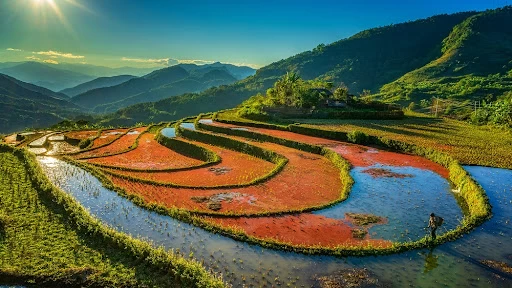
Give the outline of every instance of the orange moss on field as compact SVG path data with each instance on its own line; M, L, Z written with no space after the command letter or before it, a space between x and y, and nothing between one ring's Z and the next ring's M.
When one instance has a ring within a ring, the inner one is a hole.
M114 129L112 130L108 130L102 131L101 135L93 141L93 146L92 144L91 148L95 148L106 144L111 142L120 137L120 136L128 131L128 129Z
M134 145L137 138L141 133L147 129L147 127L141 127L139 128L131 129L128 133L120 137L119 139L108 145L91 151L86 151L75 156L78 158L82 158L102 156L107 156L110 154L118 153L126 150L130 148L130 146Z
M204 220L214 225L238 230L242 230L248 235L259 239L276 241L289 244L303 246L319 246L333 248L340 246L347 247L361 247L370 245L373 247L390 247L393 242L380 239L371 239L368 233L363 239L354 238L352 232L354 227L341 220L328 218L318 215L307 213L281 216L273 217L249 217L231 218L209 217L203 217Z
M149 180L166 183L172 183L185 186L208 187L222 185L231 185L248 183L255 179L262 177L271 172L275 164L246 154L223 148L198 142L179 139L196 145L201 146L214 152L221 157L222 161L216 165L190 170L181 171L155 172L123 171L112 169L105 169L105 170L141 179Z
M202 161L187 157L172 150L158 143L155 139L155 134L145 133L139 140L139 144L137 148L126 153L98 158L95 158L84 160L92 164L97 164L134 169L164 169L183 168L197 165L203 163Z
M68 132L64 134L65 136L66 137L71 139L82 140L89 138L95 138L98 133L98 131L94 130L88 130L86 131L74 131Z
M336 152L349 161L353 166L360 167L364 167L371 166L375 164L380 164L392 166L403 167L408 166L433 171L445 178L449 177L449 171L441 165L420 156L392 152L365 146L310 136L287 131L274 130L270 129L249 127L244 127L251 131L281 138L315 145L324 146ZM217 122L213 122L211 125L230 128L241 126Z
M222 193L233 193L239 195L231 201L221 201L221 208L216 212L243 214L247 213L276 212L304 209L314 206L326 205L340 198L342 185L338 169L330 162L321 156L270 143L251 143L276 152L286 157L289 161L282 171L272 178L261 184L246 187L229 189L199 189L171 188L133 182L116 176L108 175L114 184L125 189L127 193L141 196L147 203L156 203L168 207L174 207L207 212L213 212L208 207L208 203L197 203L190 197L207 197Z

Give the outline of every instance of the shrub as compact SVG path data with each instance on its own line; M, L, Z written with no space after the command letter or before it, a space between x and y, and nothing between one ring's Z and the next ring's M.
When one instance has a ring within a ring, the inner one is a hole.
M82 140L78 143L78 147L81 149L85 149L91 145L93 141L89 138L87 138Z
M363 132L356 130L348 133L347 134L347 140L350 142L357 144L367 144L369 141L369 136Z

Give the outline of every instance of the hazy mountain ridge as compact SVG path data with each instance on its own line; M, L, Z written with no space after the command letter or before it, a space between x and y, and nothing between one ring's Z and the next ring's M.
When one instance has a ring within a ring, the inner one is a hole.
M58 69L52 66L59 66L57 65L53 65L51 66L39 63L35 62L25 62L25 63L7 68L1 69L0 73L13 77L24 82L26 82L49 89L55 91L59 91L63 89L75 86L94 79L95 77L67 70Z
M222 64L218 67L207 65L181 64L154 71L142 77L133 79L115 86L96 89L91 90L76 96L71 101L79 105L92 109L98 113L110 113L133 104L160 100L169 97L194 92L200 92L214 86L232 84L238 80L229 72L228 66Z
M0 74L0 102L2 109L2 113L0 113L0 132L4 133L18 131L27 128L40 128L52 125L67 117L71 117L83 111L83 108L77 106L65 100L54 98L52 95L56 93L42 88L34 88L34 85L28 84L8 76ZM44 91L49 91L49 94L43 94Z
M65 89L60 91L60 92L69 96L69 97L73 97L91 90L99 88L109 87L113 86L118 85L134 78L137 76L127 75L118 75L120 76L104 77L100 77L88 82L78 85L74 87Z
M145 92L134 95L116 102L106 104L97 106L94 111L98 113L102 113L115 112L121 108L140 103L156 101L172 96L202 91L212 87L230 84L236 82L236 79L227 70L224 69L220 70L211 70L202 75L191 76L150 90Z

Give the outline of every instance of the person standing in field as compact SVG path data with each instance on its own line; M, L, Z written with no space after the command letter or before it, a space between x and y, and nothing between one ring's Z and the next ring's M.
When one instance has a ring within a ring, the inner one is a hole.
M431 213L430 216L428 226L431 230L431 234L432 240L435 240L436 238L436 231L438 227L438 222L437 218L434 213Z

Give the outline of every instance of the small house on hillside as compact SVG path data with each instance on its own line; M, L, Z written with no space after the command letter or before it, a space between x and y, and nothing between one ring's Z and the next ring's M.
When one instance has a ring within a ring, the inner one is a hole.
M348 104L344 101L331 99L329 98L324 100L323 99L325 107L330 107L345 108L347 105Z

